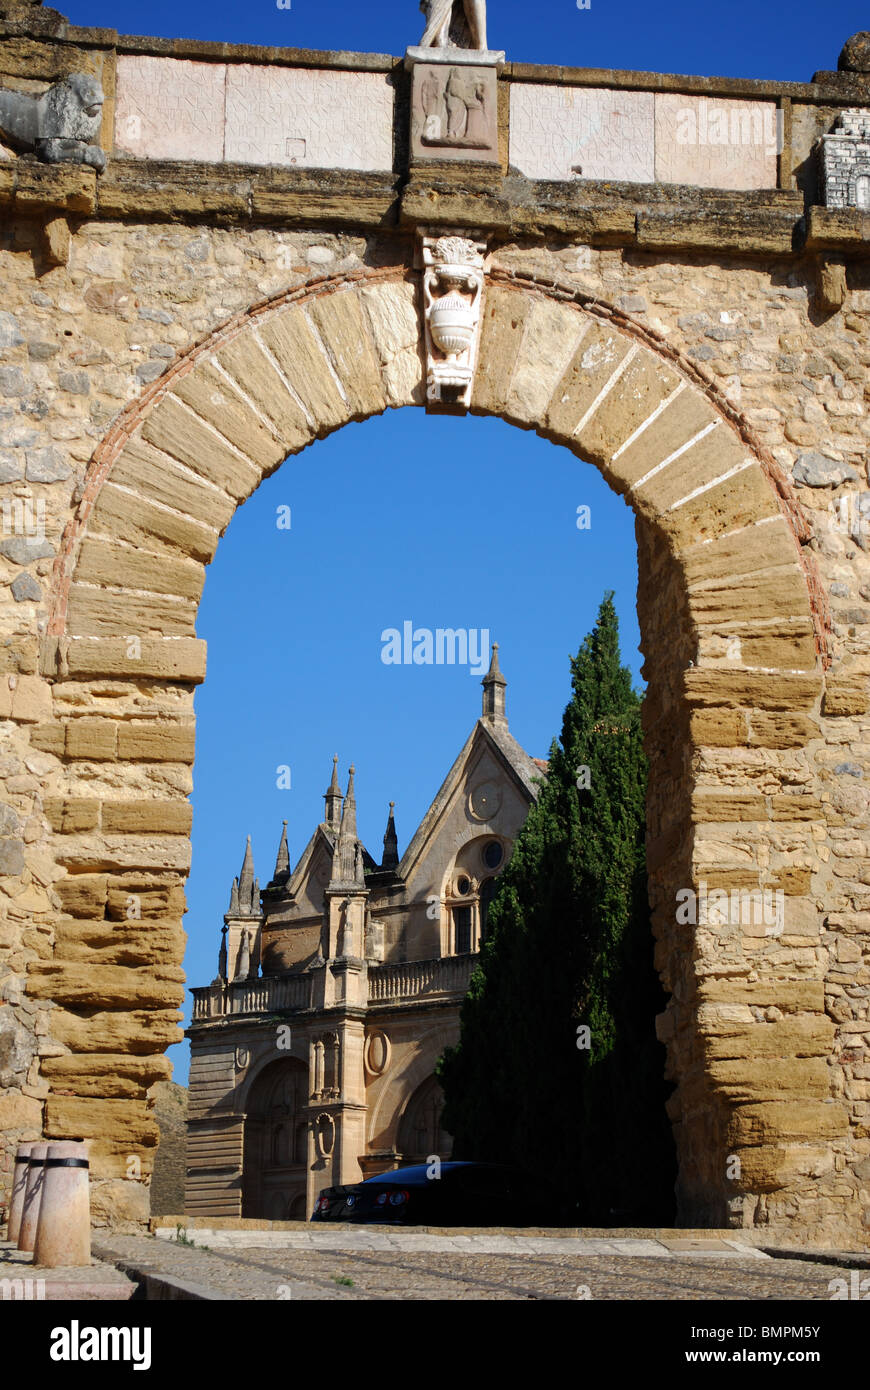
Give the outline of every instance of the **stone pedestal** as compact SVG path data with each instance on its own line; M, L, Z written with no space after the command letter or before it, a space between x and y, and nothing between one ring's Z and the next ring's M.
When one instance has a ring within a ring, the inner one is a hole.
M480 52L449 48L408 48L404 63L412 73L411 121L411 161L474 161L499 164L497 75L504 62L504 53Z
M62 1141L49 1145L44 1167L43 1190L34 1250L34 1264L46 1268L90 1266L89 1164L84 1142Z

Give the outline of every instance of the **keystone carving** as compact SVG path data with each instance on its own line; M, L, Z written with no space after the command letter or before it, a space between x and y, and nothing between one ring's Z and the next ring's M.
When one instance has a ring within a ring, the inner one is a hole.
M422 240L424 305L427 361L427 401L431 404L467 409L470 404L473 381L477 362L483 293L485 243L459 235L424 236Z
M93 75L74 73L51 86L41 97L7 89L0 89L0 136L14 148L26 153L34 153L46 163L68 162L89 165L101 174L105 169L107 158L99 143L104 97L102 88Z

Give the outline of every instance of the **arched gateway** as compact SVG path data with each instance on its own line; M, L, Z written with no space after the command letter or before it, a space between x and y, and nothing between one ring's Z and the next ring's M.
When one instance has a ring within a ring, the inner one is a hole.
M862 1240L868 1169L866 807L857 739L867 702L862 610L827 605L866 579L863 533L828 525L831 490L851 509L866 427L858 383L870 351L865 263L849 264L851 307L821 313L817 276L831 295L839 262L791 244L804 199L794 188L792 146L768 194L729 188L699 203L691 179L563 189L496 168L411 164L399 219L371 214L385 179L273 171L273 205L264 178L223 162L162 166L129 151L131 125L115 131L116 162L97 185L94 171L11 162L15 238L0 249L14 291L1 321L23 398L44 391L52 443L43 443L33 415L3 416L10 461L46 508L45 528L0 544L17 603L3 608L8 765L2 866L10 876L2 942L10 951L8 1091L0 1103L9 1137L84 1135L91 1139L97 1213L143 1218L156 1131L145 1093L167 1070L163 1049L179 1037L195 686L205 678L205 649L194 633L205 568L235 510L268 474L333 430L391 408L434 403L426 248L444 232L480 249L480 334L468 382L468 407L536 432L595 465L636 512L649 757L648 858L659 971L671 999L658 1024L676 1089L669 1106L678 1148L680 1219L695 1224L788 1223ZM296 1192L298 1068L258 1083L251 1141L266 1145L285 1206ZM74 42L132 110L133 65L183 60L129 55L76 31L42 41L47 51ZM513 140L522 123L531 77L519 69L498 79L510 92ZM829 83L767 98L834 108L847 98ZM860 212L815 227L843 258ZM725 911L678 912L689 893L730 894ZM69 258L38 279L44 260L72 217ZM781 894L779 915L766 922L747 894ZM192 65L200 82L217 81L217 55ZM352 75L320 54L329 80ZM303 65L285 54L280 76Z

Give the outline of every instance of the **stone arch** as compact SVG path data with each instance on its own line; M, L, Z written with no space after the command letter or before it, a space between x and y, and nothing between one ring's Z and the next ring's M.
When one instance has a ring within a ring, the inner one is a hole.
M647 849L659 971L672 998L660 1025L676 1090L671 1106L680 1163L680 1208L683 1219L723 1223L733 1200L749 1203L792 1182L808 1137L843 1135L847 1121L817 1072L830 1043L821 979L780 979L763 938L723 944L674 924L675 890L698 885L783 889L801 921L813 914L805 876L774 867L748 843L819 812L811 791L802 803L767 792L746 775L745 751L804 750L816 737L829 625L822 590L804 543L810 535L787 482L738 413L694 364L672 352L663 336L573 288L494 269L488 277L473 409L533 430L595 465L635 511L640 563L639 608L648 691L644 719L652 772ZM190 808L182 775L171 792L153 767L193 765L192 689L205 675L204 645L195 636L196 609L207 564L236 508L284 459L346 423L425 399L416 276L400 265L327 278L250 308L194 347L122 414L96 451L54 570L51 617L40 660L45 677L130 685L106 717L93 701L71 717L60 709L45 746L63 760L62 792L53 811L66 911L99 914L111 891L149 898L149 928L161 944L160 964L107 982L135 1048L148 1055L176 1039L171 1006L182 998L180 896L189 863ZM793 1068L786 1100L744 1062L753 1008L795 1015L812 1043L799 1060L786 1026L767 1045ZM94 1045L73 1017L82 991L68 968L62 931L53 962L32 969L31 985L72 1013L54 1020L59 1039L84 1052ZM48 1132L81 1131L77 1107L48 1096ZM154 1143L141 1092L124 1102L127 1132ZM744 1154L742 1183L725 1177L725 1154ZM123 1177L115 1158L131 1140L104 1154L102 1176ZM737 977L723 984L714 968L721 946ZM99 763L113 763L111 780L93 773Z
M301 1197L304 1204L306 1191L308 1068L300 1059L287 1056L262 1067L249 1089L244 1123L242 1212L244 1216L265 1219L285 1219L288 1211Z
M411 1096L433 1075L437 1061L443 1050L455 1040L457 1030L445 1025L436 1025L418 1034L416 1047L403 1064L387 1074L379 1088L376 1098L371 1106L367 1124L367 1143L395 1141L401 1118Z
M442 1128L440 1118L444 1100L442 1088L433 1073L418 1086L408 1098L400 1117L396 1139L396 1148L403 1156L402 1161L407 1163L426 1162L433 1154L448 1160L452 1149L452 1139Z

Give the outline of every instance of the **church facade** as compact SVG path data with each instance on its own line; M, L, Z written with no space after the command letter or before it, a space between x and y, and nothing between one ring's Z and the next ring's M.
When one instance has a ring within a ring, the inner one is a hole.
M306 1220L320 1188L365 1178L402 1165L450 1155L451 1140L440 1124L443 1097L434 1072L439 1055L459 1037L459 1011L486 932L488 904L547 767L527 754L509 732L497 644L483 686L483 711L401 859L391 803L381 860L377 863L358 839L353 767L343 796L335 758L323 815L293 869L284 824L273 877L262 892L255 877L250 838L224 921L217 976L211 985L193 990L185 1208L188 1215Z

